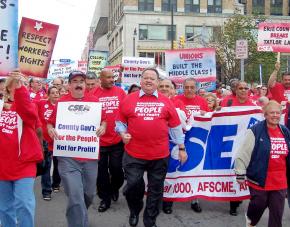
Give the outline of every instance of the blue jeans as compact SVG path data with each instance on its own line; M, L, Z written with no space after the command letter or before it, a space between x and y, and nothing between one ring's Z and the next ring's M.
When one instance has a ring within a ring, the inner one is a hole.
M0 180L0 222L3 227L34 227L35 203L35 199L33 187L34 187L34 178L23 178L18 180L12 181L6 181Z
M47 142L44 141L43 144L44 151L45 169L43 175L41 176L42 194L43 195L50 195L52 191L52 185L50 173L52 158L52 152L49 151L47 146L48 146Z

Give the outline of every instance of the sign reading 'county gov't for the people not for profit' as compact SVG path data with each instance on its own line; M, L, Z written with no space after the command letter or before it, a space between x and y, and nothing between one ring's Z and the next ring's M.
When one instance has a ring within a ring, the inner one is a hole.
M96 129L100 126L101 118L101 112L102 104L95 102L58 102L56 124L55 128L59 136L59 140L54 140L54 147L53 152L54 156L72 157L81 158L98 159L99 155L99 139L96 135Z

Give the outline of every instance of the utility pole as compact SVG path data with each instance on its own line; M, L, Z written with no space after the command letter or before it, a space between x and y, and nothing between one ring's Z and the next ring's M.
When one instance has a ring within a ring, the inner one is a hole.
M171 48L173 51L174 47L174 23L173 12L174 14L173 9L173 7L172 0L170 0L169 4L170 2L171 14Z

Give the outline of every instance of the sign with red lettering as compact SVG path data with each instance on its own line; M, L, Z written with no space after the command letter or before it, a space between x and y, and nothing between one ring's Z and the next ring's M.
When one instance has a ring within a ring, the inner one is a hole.
M259 24L258 33L258 38L257 49L258 51L273 52L290 52L290 23L269 23L265 22Z
M142 72L145 68L152 67L154 67L155 63L153 58L130 57L123 57L122 62L123 69L122 76L122 83L127 84L139 84Z
M195 78L198 83L198 87L202 87L208 91L216 90L216 67L215 48L194 48L196 49L191 49L169 50L165 52L166 71L169 78L175 82L178 86L179 89L183 82L187 78Z
M20 71L26 75L31 76L43 78L47 78L48 71L56 39L59 26L52 24L23 17L21 23L19 31L19 38L18 42L19 46L18 55L18 62Z
M86 61L78 61L78 71L80 71L84 73L87 73L87 68L88 62Z
M58 140L54 140L54 146L53 151L54 156L71 157L82 158L95 159L99 159L99 139L96 135L96 130L100 125L101 120L101 116L102 104L97 102L58 102L56 124L55 128L59 136Z

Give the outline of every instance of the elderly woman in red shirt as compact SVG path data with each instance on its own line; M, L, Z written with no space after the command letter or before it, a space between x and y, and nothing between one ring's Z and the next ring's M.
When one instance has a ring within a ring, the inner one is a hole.
M256 226L267 207L269 208L269 218L268 227L281 227L287 188L289 188L290 179L288 174L290 169L290 159L289 155L290 137L290 131L284 126L279 124L282 111L281 105L275 101L270 101L264 108L264 112L265 120L258 123L246 131L244 141L238 149L235 161L235 171L237 175L237 179L238 183L243 183L246 176L249 183L249 186L251 198L246 216L247 227Z

